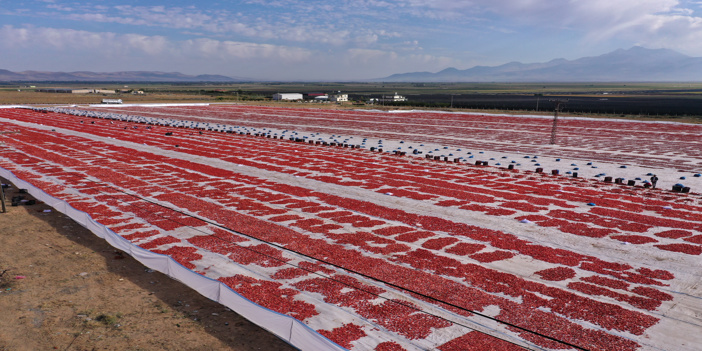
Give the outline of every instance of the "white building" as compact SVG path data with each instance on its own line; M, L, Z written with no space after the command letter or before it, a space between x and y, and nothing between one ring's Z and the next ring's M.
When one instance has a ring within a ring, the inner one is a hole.
M399 93L395 92L394 95L385 95L379 100L382 102L400 102L407 101L406 97L397 94Z
M371 98L366 102L371 104L389 102L402 102L407 101L407 98L403 96L399 95L395 91L394 95L384 95L383 94L381 98Z
M329 101L334 102L348 102L348 94L344 94L339 93L335 94L334 94L329 97Z
M296 101L303 100L303 95L299 93L277 93L273 95L272 99L275 101Z

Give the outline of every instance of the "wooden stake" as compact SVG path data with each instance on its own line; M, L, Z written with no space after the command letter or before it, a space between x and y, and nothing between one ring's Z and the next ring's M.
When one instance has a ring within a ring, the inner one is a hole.
M2 213L6 213L5 197L4 188L3 188L0 183L0 201L2 209Z

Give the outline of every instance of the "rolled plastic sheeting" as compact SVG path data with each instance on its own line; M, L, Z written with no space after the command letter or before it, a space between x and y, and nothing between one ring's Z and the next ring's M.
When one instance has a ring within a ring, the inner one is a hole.
M86 213L74 208L64 200L55 198L28 182L18 178L10 171L0 167L0 176L6 179L20 188L27 189L32 196L50 206L85 227L99 237L104 239L112 246L128 254L147 267L165 274L181 282L204 296L225 306L252 322L274 334L291 345L302 350L347 350L328 339L295 318L276 312L256 304L238 293L219 281L201 275L185 267L167 255L155 253L135 245L93 219Z

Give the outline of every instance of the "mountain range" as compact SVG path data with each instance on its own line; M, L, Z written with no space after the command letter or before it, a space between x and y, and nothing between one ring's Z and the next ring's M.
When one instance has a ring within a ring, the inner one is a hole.
M69 72L24 71L22 72L14 72L7 70L0 69L0 81L37 82L127 82L226 82L245 81L246 79L235 78L219 75L188 75L177 72L137 71L109 72L91 72L87 71Z
M702 58L688 56L669 49L650 49L637 46L628 49L620 49L603 55L572 60L557 59L544 63L536 63L526 64L518 62L512 62L498 66L477 66L463 70L448 68L435 73L427 72L418 72L397 74L374 80L385 82L621 82L702 81Z
M598 56L580 58L574 60L556 59L543 63L530 63L512 62L497 66L477 66L467 69L447 68L438 72L417 72L394 74L388 77L370 80L380 82L660 82L664 81L679 82L702 81L702 57L692 57L667 49L649 49L636 46L629 49L620 49ZM220 75L188 75L176 72L142 71L98 72L80 71L72 72L25 71L17 72L0 69L0 81L33 82L211 82L215 83L255 81L249 78L231 77Z

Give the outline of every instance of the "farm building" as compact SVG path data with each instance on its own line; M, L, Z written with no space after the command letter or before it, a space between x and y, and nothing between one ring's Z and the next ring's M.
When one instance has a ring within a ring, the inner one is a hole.
M389 102L400 102L407 101L407 98L401 95L398 95L397 91L396 93L395 91L394 95L383 95L380 101Z
M371 104L389 102L402 102L407 101L407 98L395 92L394 95L382 95L381 98L371 98L366 102Z
M277 93L273 95L272 99L276 101L296 101L301 100L303 99L303 95L299 93Z
M337 93L337 94L330 95L329 100L329 101L334 102L348 102L348 94Z
M303 94L305 100L311 100L328 99L328 94L319 92L314 92L310 93L307 93Z

